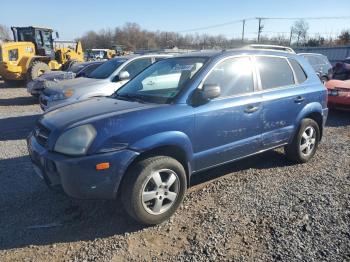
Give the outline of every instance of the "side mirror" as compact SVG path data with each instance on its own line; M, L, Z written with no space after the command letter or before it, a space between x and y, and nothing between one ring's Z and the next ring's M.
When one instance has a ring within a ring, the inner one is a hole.
M56 30L55 35L56 35L56 39L60 38L59 37L59 34Z
M121 71L118 75L117 77L118 81L129 80L130 78L130 74L126 71Z
M208 100L213 99L219 97L221 93L221 87L217 85L207 84L202 86L202 92L203 98L208 99Z

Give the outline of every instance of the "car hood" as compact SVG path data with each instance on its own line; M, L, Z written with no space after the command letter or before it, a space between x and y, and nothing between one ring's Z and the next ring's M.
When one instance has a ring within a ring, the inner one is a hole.
M61 81L48 89L48 90L44 92L48 94L52 93L59 92L69 88L70 89L78 89L91 86L98 85L102 85L108 83L109 81L105 79L100 79L86 78L82 77L82 78L69 79L67 80Z
M44 74L37 78L37 80L54 80L58 81L67 79L71 79L75 77L76 74L72 72L62 71L51 71Z
M93 98L86 100L76 102L54 110L48 112L43 115L40 120L41 123L51 129L63 129L71 125L76 124L90 123L97 120L113 116L149 108L160 106L156 104L143 104L143 103L120 100L112 98L104 97L99 98Z

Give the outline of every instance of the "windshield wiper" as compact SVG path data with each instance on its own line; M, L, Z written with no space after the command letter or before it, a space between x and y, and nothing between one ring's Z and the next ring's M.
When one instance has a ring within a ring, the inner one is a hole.
M142 103L146 102L142 99L142 97L137 95L123 94L124 95L119 94L115 94L114 96L113 94L113 98L114 98L122 100L130 101L134 101Z

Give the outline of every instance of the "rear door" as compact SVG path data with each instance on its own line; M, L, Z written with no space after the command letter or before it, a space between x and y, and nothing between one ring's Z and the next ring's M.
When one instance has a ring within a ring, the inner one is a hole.
M262 149L269 149L287 143L291 137L295 127L297 117L299 113L305 105L305 90L300 84L306 80L306 76L303 70L297 61L293 59L287 59L286 57L270 56L254 56L259 74L259 88L261 92L262 98Z

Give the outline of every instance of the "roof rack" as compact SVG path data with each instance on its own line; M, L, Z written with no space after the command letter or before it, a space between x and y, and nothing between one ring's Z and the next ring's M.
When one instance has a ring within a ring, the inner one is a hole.
M272 45L256 44L252 44L245 47L243 48L253 49L270 50L275 51L279 51L291 53L295 54L296 53L292 48L284 46Z

